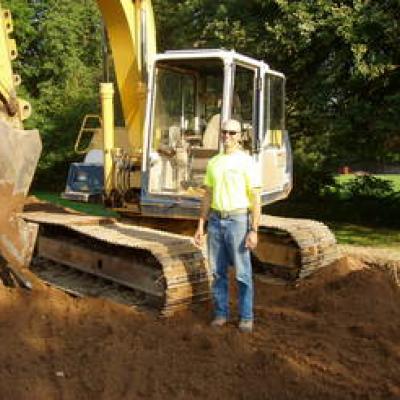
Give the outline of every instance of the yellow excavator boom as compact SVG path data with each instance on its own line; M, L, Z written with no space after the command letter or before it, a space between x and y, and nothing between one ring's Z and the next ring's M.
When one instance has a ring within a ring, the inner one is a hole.
M112 51L117 83L130 145L131 150L141 152L143 141L142 133L144 124L147 89L147 63L156 54L156 34L152 3L148 0L97 0L107 31Z

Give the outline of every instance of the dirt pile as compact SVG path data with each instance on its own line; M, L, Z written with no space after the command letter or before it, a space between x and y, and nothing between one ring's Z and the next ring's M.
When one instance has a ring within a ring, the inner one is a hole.
M242 335L237 331L234 311L231 324L218 331L208 326L211 315L210 306L204 305L172 319L162 319L139 310L97 299L74 299L35 280L35 290L30 293L23 290L0 287L0 399L7 399L216 399L400 399L400 291L389 273L381 269L367 268L357 259L345 258L296 286L272 286L256 278L256 329L252 335Z

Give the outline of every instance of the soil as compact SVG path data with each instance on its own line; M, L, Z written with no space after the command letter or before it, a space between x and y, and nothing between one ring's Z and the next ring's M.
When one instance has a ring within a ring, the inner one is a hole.
M43 284L34 276L30 276L34 284L34 290L12 289L0 286L0 399L25 399L243 399L400 399L400 290L391 271L353 257L345 257L296 286L271 285L259 277L255 281L255 331L250 334L240 333L237 328L235 289L232 284L232 320L227 326L218 329L209 327L212 306L205 304L169 319L161 319L154 313L100 299L90 298L77 299Z

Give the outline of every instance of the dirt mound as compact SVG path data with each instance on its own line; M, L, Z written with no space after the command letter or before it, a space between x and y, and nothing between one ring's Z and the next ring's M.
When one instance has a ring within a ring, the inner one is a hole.
M171 319L161 319L133 308L97 299L75 299L35 281L35 290L31 292L0 287L0 327L1 347L0 398L10 399L228 399L400 399L400 291L387 271L374 268L366 268L358 259L347 257L296 286L273 286L256 279L256 328L253 334L245 335L237 332L235 310L232 314L232 322L218 331L208 327L212 308L206 304Z

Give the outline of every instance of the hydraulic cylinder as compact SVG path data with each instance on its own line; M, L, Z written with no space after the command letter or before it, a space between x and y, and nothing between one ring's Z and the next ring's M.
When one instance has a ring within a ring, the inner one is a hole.
M112 154L114 147L114 106L113 102L114 90L113 83L100 83L100 91L102 110L102 120L104 143L104 188L106 197L109 196L113 188L113 154Z

